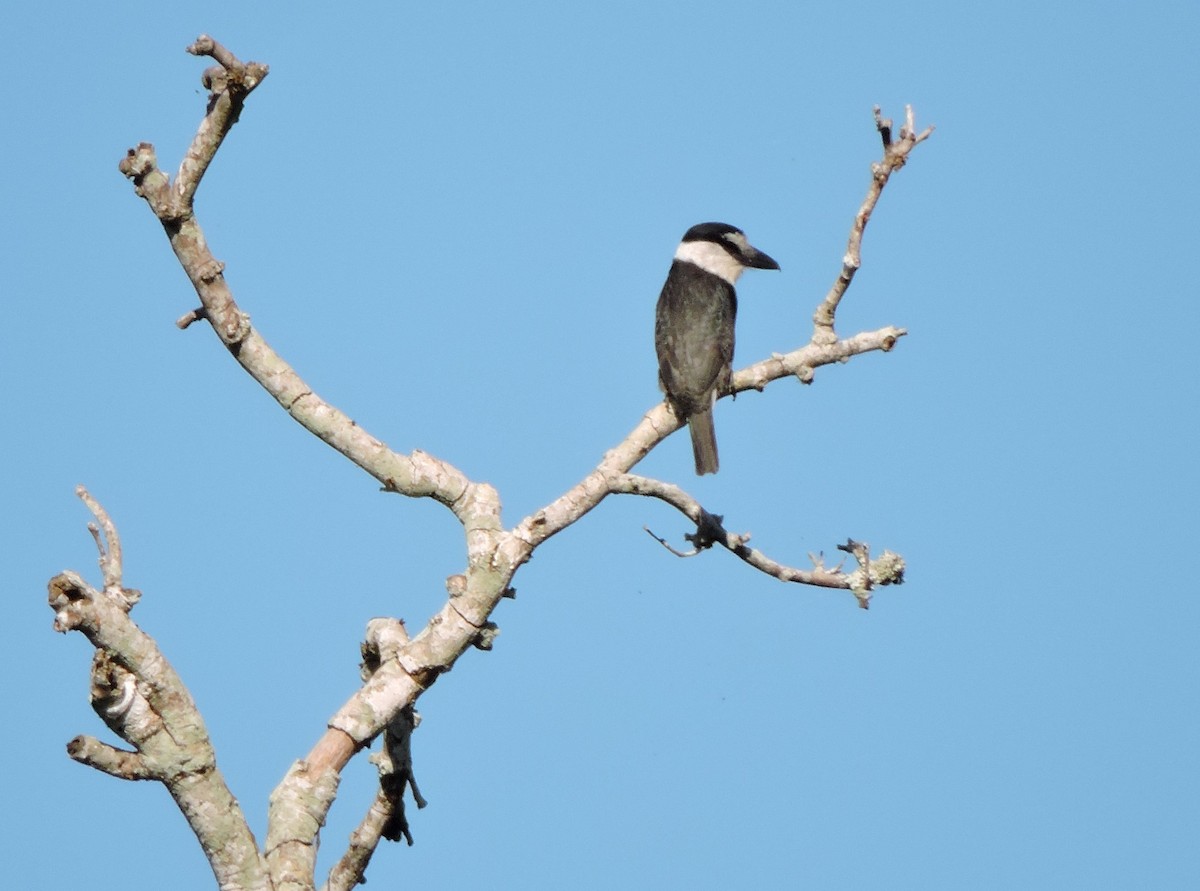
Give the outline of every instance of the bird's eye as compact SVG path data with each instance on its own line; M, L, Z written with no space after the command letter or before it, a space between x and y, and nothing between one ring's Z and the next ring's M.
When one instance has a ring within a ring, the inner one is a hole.
M740 252L744 252L748 246L748 242L744 235L740 232L727 232L722 236L726 241L734 245Z

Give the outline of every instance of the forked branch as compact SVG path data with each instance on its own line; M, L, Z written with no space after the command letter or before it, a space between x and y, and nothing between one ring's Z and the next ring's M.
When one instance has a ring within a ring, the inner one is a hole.
M98 543L105 587L97 590L72 571L59 574L49 582L49 603L55 614L55 630L82 632L96 649L92 670L91 703L99 718L134 750L123 751L89 736L78 736L67 745L69 757L119 778L160 781L174 798L198 838L222 889L268 889L270 885L254 838L237 803L216 766L215 755L202 718L184 684L155 643L128 615L140 594L120 586L123 570L117 529L105 510L82 486L78 491L97 521L89 526Z

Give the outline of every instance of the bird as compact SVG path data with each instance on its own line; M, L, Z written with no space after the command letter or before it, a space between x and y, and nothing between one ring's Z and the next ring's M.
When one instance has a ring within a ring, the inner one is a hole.
M690 429L696 475L718 472L719 463L712 412L715 399L730 391L737 301L734 284L745 268L780 270L779 263L750 244L742 230L726 223L708 222L691 226L680 241L656 306L655 341L659 370L659 385L678 417L686 420Z

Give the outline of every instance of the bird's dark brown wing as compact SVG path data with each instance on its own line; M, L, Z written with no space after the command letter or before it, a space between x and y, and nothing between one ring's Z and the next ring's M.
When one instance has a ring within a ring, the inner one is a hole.
M736 295L731 285L704 272L691 264L676 261L659 297L656 313L655 337L661 387L680 412L689 416L710 407L714 393L727 391L734 348L734 332L736 312Z

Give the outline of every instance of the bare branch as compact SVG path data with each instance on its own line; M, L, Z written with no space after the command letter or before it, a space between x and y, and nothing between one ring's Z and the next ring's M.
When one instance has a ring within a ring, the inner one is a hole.
M383 829L393 817L394 803L388 794L381 788L377 793L364 818L351 834L348 849L331 870L322 891L351 891L358 885L364 883L365 872L376 849L383 836Z
M223 889L267 889L270 885L252 833L215 763L215 756L204 723L186 687L152 639L132 622L129 613L137 598L120 585L121 573L119 537L114 523L100 504L81 487L78 491L101 525L91 528L101 551L101 564L106 582L104 589L96 590L74 572L62 572L48 582L49 604L54 611L56 631L79 631L95 646L90 695L93 708L112 731L132 746L133 752L121 751L89 737L79 736L68 745L69 756L108 774L129 779L155 779L163 783L176 802L197 837Z
M406 787L410 787L418 807L423 808L426 804L417 787L412 767L411 733L420 722L420 717L411 705L401 709L385 730L382 751L370 758L380 771L380 788L358 828L352 833L348 849L330 873L325 889L349 889L364 881L365 871L380 841L404 838L410 846L413 840L405 814L403 795ZM369 681L385 663L399 660L410 639L403 621L398 619L376 618L368 622L366 637L361 645L362 661L360 672L364 681ZM446 582L453 596L464 592L466 581L465 576L455 575Z
M240 115L245 99L269 73L268 65L252 62L243 64L227 49L207 35L201 35L187 50L190 54L211 56L219 65L206 70L202 77L202 85L210 91L208 111L181 163L175 182L175 191L181 203L190 209L198 186L224 139Z
M644 525L642 529L646 532L668 551L675 556L681 558L689 558L699 555L701 551L700 547L695 547L690 551L680 551L667 542L667 540L653 532L649 527Z
M795 377L803 383L812 382L814 368L846 361L854 356L876 351L890 352L901 338L909 333L904 329L890 326L874 331L864 332L826 343L818 343L816 339L794 351L782 355L778 354L734 372L731 389L736 393L751 389L761 391L772 381L787 377Z
M203 312L236 358L296 420L382 482L385 489L416 497L430 496L450 506L468 528L469 541L474 526L480 546L471 550L477 566L487 553L502 558L509 577L540 543L583 516L610 493L609 479L628 470L681 424L667 405L658 406L579 484L513 529L511 535L499 534L499 499L490 487L473 484L453 466L419 451L406 458L390 451L380 441L364 433L347 416L317 397L310 387L260 337L235 303L224 281L221 265L208 251L194 217L174 226L174 218L160 214L176 252L202 300ZM831 330L835 308L852 276L852 270L818 310L817 317L828 316L828 338L814 335L813 342L797 351L758 363L734 377L734 389L762 388L770 381L787 375L810 380L812 368L871 350L890 350L905 331L892 327L839 342ZM857 257L863 227L892 169L897 169L918 139L909 134L898 147L889 144L870 193L856 220L848 256ZM208 37L199 39L191 51L213 55L230 75L229 83L214 83L213 90L232 90L244 65ZM142 161L121 167L144 195L154 169L151 153L138 146ZM494 601L490 595L474 600L467 614L453 604L462 617L482 630ZM206 125L223 135L220 119ZM198 312L180 319L181 326L189 325Z
M403 837L410 846L413 841L404 812L403 793L406 782L411 787L415 801L420 809L428 804L421 796L411 773L411 759L405 742L400 760L393 753L378 759L381 769L381 786L360 824L351 834L348 849L331 871L323 891L348 891L365 882L364 874L381 839L398 840ZM408 764L407 772L382 773L385 760L394 765L403 761ZM419 723L419 719L409 721L407 735Z
M325 401L264 341L238 306L223 276L224 266L210 251L192 208L196 188L239 113L245 98L269 72L266 65L242 62L212 38L202 35L187 51L213 57L221 66L205 72L205 85L212 91L207 112L177 173L174 189L159 168L152 144L142 143L130 150L119 166L161 221L173 249L200 298L202 307L181 317L176 324L184 329L203 316L247 372L301 425L379 480L386 490L416 497L431 497L450 507L465 525L479 522L498 528L499 501L491 487L478 487L451 464L419 451L403 457L358 426L351 418Z
M89 523L88 528L96 543L99 553L99 563L106 591L120 591L123 569L123 558L120 539L114 524L104 509L88 492L84 486L76 486L76 493L84 502L95 517L99 525Z
M157 775L148 768L144 760L138 753L118 749L90 736L80 735L71 740L67 745L67 754L74 760L120 779L133 780L160 779Z
M607 452L599 465L582 480L552 502L519 522L499 544L499 552L514 569L527 560L534 549L546 540L579 520L610 494L616 493L622 475L626 474L663 440L684 425L665 400L648 411L624 440ZM903 329L891 326L827 343L811 342L786 355L776 355L735 372L732 378L732 393L753 389L761 391L774 380L795 377L806 382L811 380L814 368L845 361L853 356L874 351L890 351L907 332Z
M865 198L854 219L840 273L824 299L814 314L814 330L813 341L818 344L835 342L834 323L837 308L861 263L861 243L867 223L892 173L904 166L912 149L931 135L934 129L932 125L919 135L915 133L913 109L906 105L906 123L901 132L899 141L892 141L892 122L882 120L879 106L875 106L874 113L877 128L882 138L884 149L883 160L872 164L872 182Z
M694 544L694 552L678 552L653 532L649 533L679 557L691 556L709 548L714 544L719 544L754 568L783 581L828 588L855 591L857 579L839 570L827 570L819 560L814 559L814 569L801 569L780 564L756 549L748 547L749 534L731 534L723 527L723 517L708 512L691 496L678 486L634 474L623 474L613 481L613 493L639 495L657 498L674 507L697 525L697 532L684 535L686 539Z
M852 555L860 567L847 576L850 586L862 609L868 609L874 587L879 585L903 584L906 565L902 557L887 550L875 561L870 560L870 547L866 543L848 539L844 545L837 545L838 549Z

